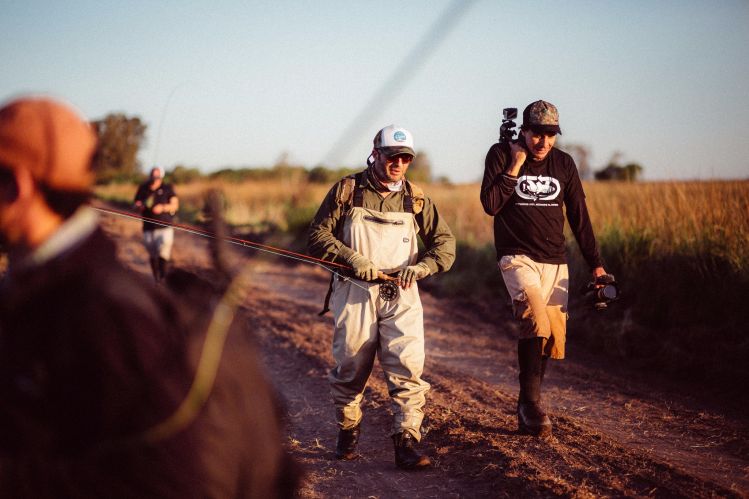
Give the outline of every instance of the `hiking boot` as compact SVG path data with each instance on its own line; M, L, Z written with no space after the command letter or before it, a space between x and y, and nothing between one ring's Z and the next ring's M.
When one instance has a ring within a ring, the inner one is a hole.
M550 436L552 432L552 424L549 418L538 402L523 402L519 401L517 410L519 431L530 434L535 436L544 437Z
M392 436L394 442L395 452L395 458L396 466L402 469L409 470L418 470L427 468L431 465L431 461L428 457L417 452L414 448L416 440L411 433L406 430L401 433Z
M339 430L336 447L335 456L337 459L344 460L352 460L357 457L356 448L360 434L360 424L355 427L347 430L343 429Z

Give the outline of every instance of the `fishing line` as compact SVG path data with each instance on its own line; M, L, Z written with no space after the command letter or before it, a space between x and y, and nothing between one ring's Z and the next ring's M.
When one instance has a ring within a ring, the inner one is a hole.
M234 277L215 308L207 329L203 347L189 391L176 409L168 418L138 434L128 437L102 442L95 450L103 452L145 444L155 445L183 431L193 423L206 403L213 389L229 330L249 285L251 271L250 267L245 267ZM348 266L315 258L288 250L232 237L219 237L215 234L193 226L167 222L115 209L92 206L96 210L103 213L141 221L147 221L161 227L170 227L192 234L216 240L221 240L244 247L248 247L286 258L319 266L335 275L368 292L369 288L364 286L328 267L332 266L349 270ZM398 299L399 291L394 280L388 278L379 283L379 294L386 302Z
M306 255L288 250L229 236L220 239L229 243L248 248L256 249L256 250L297 261L314 265L322 268L336 276L349 281L354 285L364 290L369 289L346 276L328 267L333 266L345 270L351 270L349 266L316 258ZM146 221L162 227L169 227L203 237L214 239L219 239L215 234L200 228L188 225L167 222L123 211L107 208L93 206L94 209L101 212L141 221Z
M243 301L250 284L252 269L246 265L232 280L214 309L212 316L207 328L202 350L198 361L190 388L181 402L169 417L137 434L122 438L102 442L96 447L96 452L110 452L114 450L139 446L143 444L155 445L187 429L198 417L213 390L229 332L237 312ZM319 266L338 276L347 278L327 266L333 266L345 269L350 268L344 265L319 259L284 249L231 237L219 237L214 233L192 226L167 222L115 209L92 206L96 210L103 213L141 221L147 221L161 227L169 227L199 236L252 248L279 256ZM350 279L353 284L367 291L368 289Z

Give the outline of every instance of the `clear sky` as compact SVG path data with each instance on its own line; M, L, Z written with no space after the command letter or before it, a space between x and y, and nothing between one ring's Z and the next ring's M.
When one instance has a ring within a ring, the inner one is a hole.
M541 98L558 105L564 142L584 144L592 150L592 167L601 167L618 151L622 161L641 163L646 179L749 178L746 130L749 119L749 5L746 0L704 1L565 1L343 0L210 1L98 0L0 0L0 100L31 92L63 97L93 120L115 111L138 116L148 125L147 142L139 157L145 167L156 161L168 170L177 164L200 167L205 173L222 167L271 166L285 153L292 165L363 166L377 129L392 123L411 129L418 149L429 155L434 173L462 183L481 179L486 149L496 140L502 107L519 107ZM379 94L375 107L368 103Z

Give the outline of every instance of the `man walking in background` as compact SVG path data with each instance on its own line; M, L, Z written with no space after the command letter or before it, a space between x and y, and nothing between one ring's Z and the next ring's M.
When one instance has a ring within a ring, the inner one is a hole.
M174 229L168 225L172 223L179 206L178 198L172 186L164 181L164 170L159 167L153 167L150 172L149 179L140 185L135 195L134 206L147 220L143 220L143 241L149 255L149 260L154 278L157 282L163 281L166 275L174 239ZM153 220L165 223L161 226Z
M25 498L167 497L192 498L219 497L274 497L293 492L294 478L286 466L274 393L260 371L255 352L235 320L222 338L227 345L211 363L200 363L214 300L206 290L182 286L179 300L123 265L115 257L115 245L99 227L96 212L87 204L95 178L90 165L96 141L92 128L67 106L49 99L29 98L14 101L0 109L0 239L8 252L8 268L0 284L0 497ZM191 395L198 379L211 379L211 385L201 384L202 401Z
M335 456L340 459L355 459L362 417L361 404L365 387L377 355L383 369L391 398L394 417L391 433L394 442L396 466L406 469L422 469L432 463L413 447L422 437L423 408L429 384L421 378L424 362L423 312L416 280L450 269L455 257L455 239L433 203L419 188L404 178L414 155L413 138L408 130L392 125L377 132L367 169L353 176L344 178L331 189L320 207L310 227L308 247L310 254L319 258L351 265L355 279L340 277L333 279L330 305L334 315L333 355L336 364L329 376L339 430ZM422 253L418 252L417 234L426 246Z
M606 274L589 218L582 185L573 158L554 147L556 135L561 133L557 108L540 99L524 109L519 141L493 144L487 153L480 197L485 212L494 217L494 236L499 268L513 304L514 315L521 325L518 343L519 382L520 388L517 411L519 430L536 435L550 435L552 427L551 422L541 405L541 386L548 358L564 359L569 279L566 261L564 232L565 214L583 255L595 278Z

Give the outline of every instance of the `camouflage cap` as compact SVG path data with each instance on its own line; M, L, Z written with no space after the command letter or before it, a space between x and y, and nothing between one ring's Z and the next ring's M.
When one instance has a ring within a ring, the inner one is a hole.
M551 132L561 134L561 130L559 126L559 118L557 108L552 104L542 100L538 100L528 105L523 112L523 128L530 129L534 131L546 133Z

